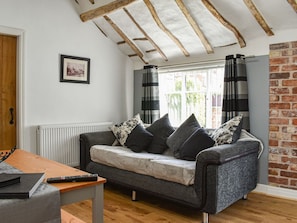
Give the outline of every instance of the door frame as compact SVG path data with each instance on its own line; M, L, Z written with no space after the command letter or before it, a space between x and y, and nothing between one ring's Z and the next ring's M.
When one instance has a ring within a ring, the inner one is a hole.
M16 110L17 116L16 118L17 122L16 137L17 145L16 143L17 148L21 148L24 149L24 94L24 60L24 42L25 34L24 30L20 29L3 26L0 25L0 34L7 35L9 35L17 37L17 45L16 60L17 58L16 67Z

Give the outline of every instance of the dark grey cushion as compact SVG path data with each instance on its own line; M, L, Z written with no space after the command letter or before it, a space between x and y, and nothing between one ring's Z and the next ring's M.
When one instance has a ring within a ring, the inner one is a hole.
M136 152L140 152L146 149L150 144L153 138L153 135L149 132L141 125L140 124L136 126L128 136L127 141L126 139L125 145L133 151Z
M194 161L195 160L198 153L203 150L209 148L213 146L215 142L209 135L205 129L201 128L199 128L181 145L180 150L180 159L189 160Z
M151 153L162 154L168 147L166 143L167 138L174 132L174 128L172 127L168 117L168 114L164 115L164 116L157 120L148 127L147 126L146 130L153 134L153 139L150 145L147 149L147 152Z
M200 128L200 126L194 114L193 114L187 118L178 128L175 132L170 135L167 140L167 144L169 147L169 148L173 150L174 155L176 158L180 158L180 156L179 151L182 144L199 128Z

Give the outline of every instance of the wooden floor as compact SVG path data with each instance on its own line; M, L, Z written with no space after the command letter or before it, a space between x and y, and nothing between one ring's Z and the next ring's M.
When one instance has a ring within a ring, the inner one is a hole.
M197 210L172 202L144 194L138 193L138 201L131 201L130 191L113 185L105 184L104 201L104 223L152 223L156 222L167 223L198 223L202 222L202 214ZM297 222L297 201L283 199L272 197L257 193L250 193L248 196L248 200L241 200L217 215L211 215L209 219L211 223L286 223ZM84 221L88 223L91 223L91 201L85 201L70 205L63 206L63 209Z

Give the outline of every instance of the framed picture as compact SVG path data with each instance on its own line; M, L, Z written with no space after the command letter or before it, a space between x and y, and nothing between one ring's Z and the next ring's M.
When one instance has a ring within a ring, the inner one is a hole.
M60 82L65 82L82 83L89 84L90 82L90 59L88 58L78 57L65 55L61 55L61 59L60 78Z

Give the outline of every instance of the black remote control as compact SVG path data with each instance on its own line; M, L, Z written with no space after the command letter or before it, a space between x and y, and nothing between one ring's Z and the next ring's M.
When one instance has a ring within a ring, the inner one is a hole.
M47 178L47 183L54 183L71 182L80 182L93 181L97 181L98 177L98 174L87 174L85 175L68 176L64 176L58 177Z

